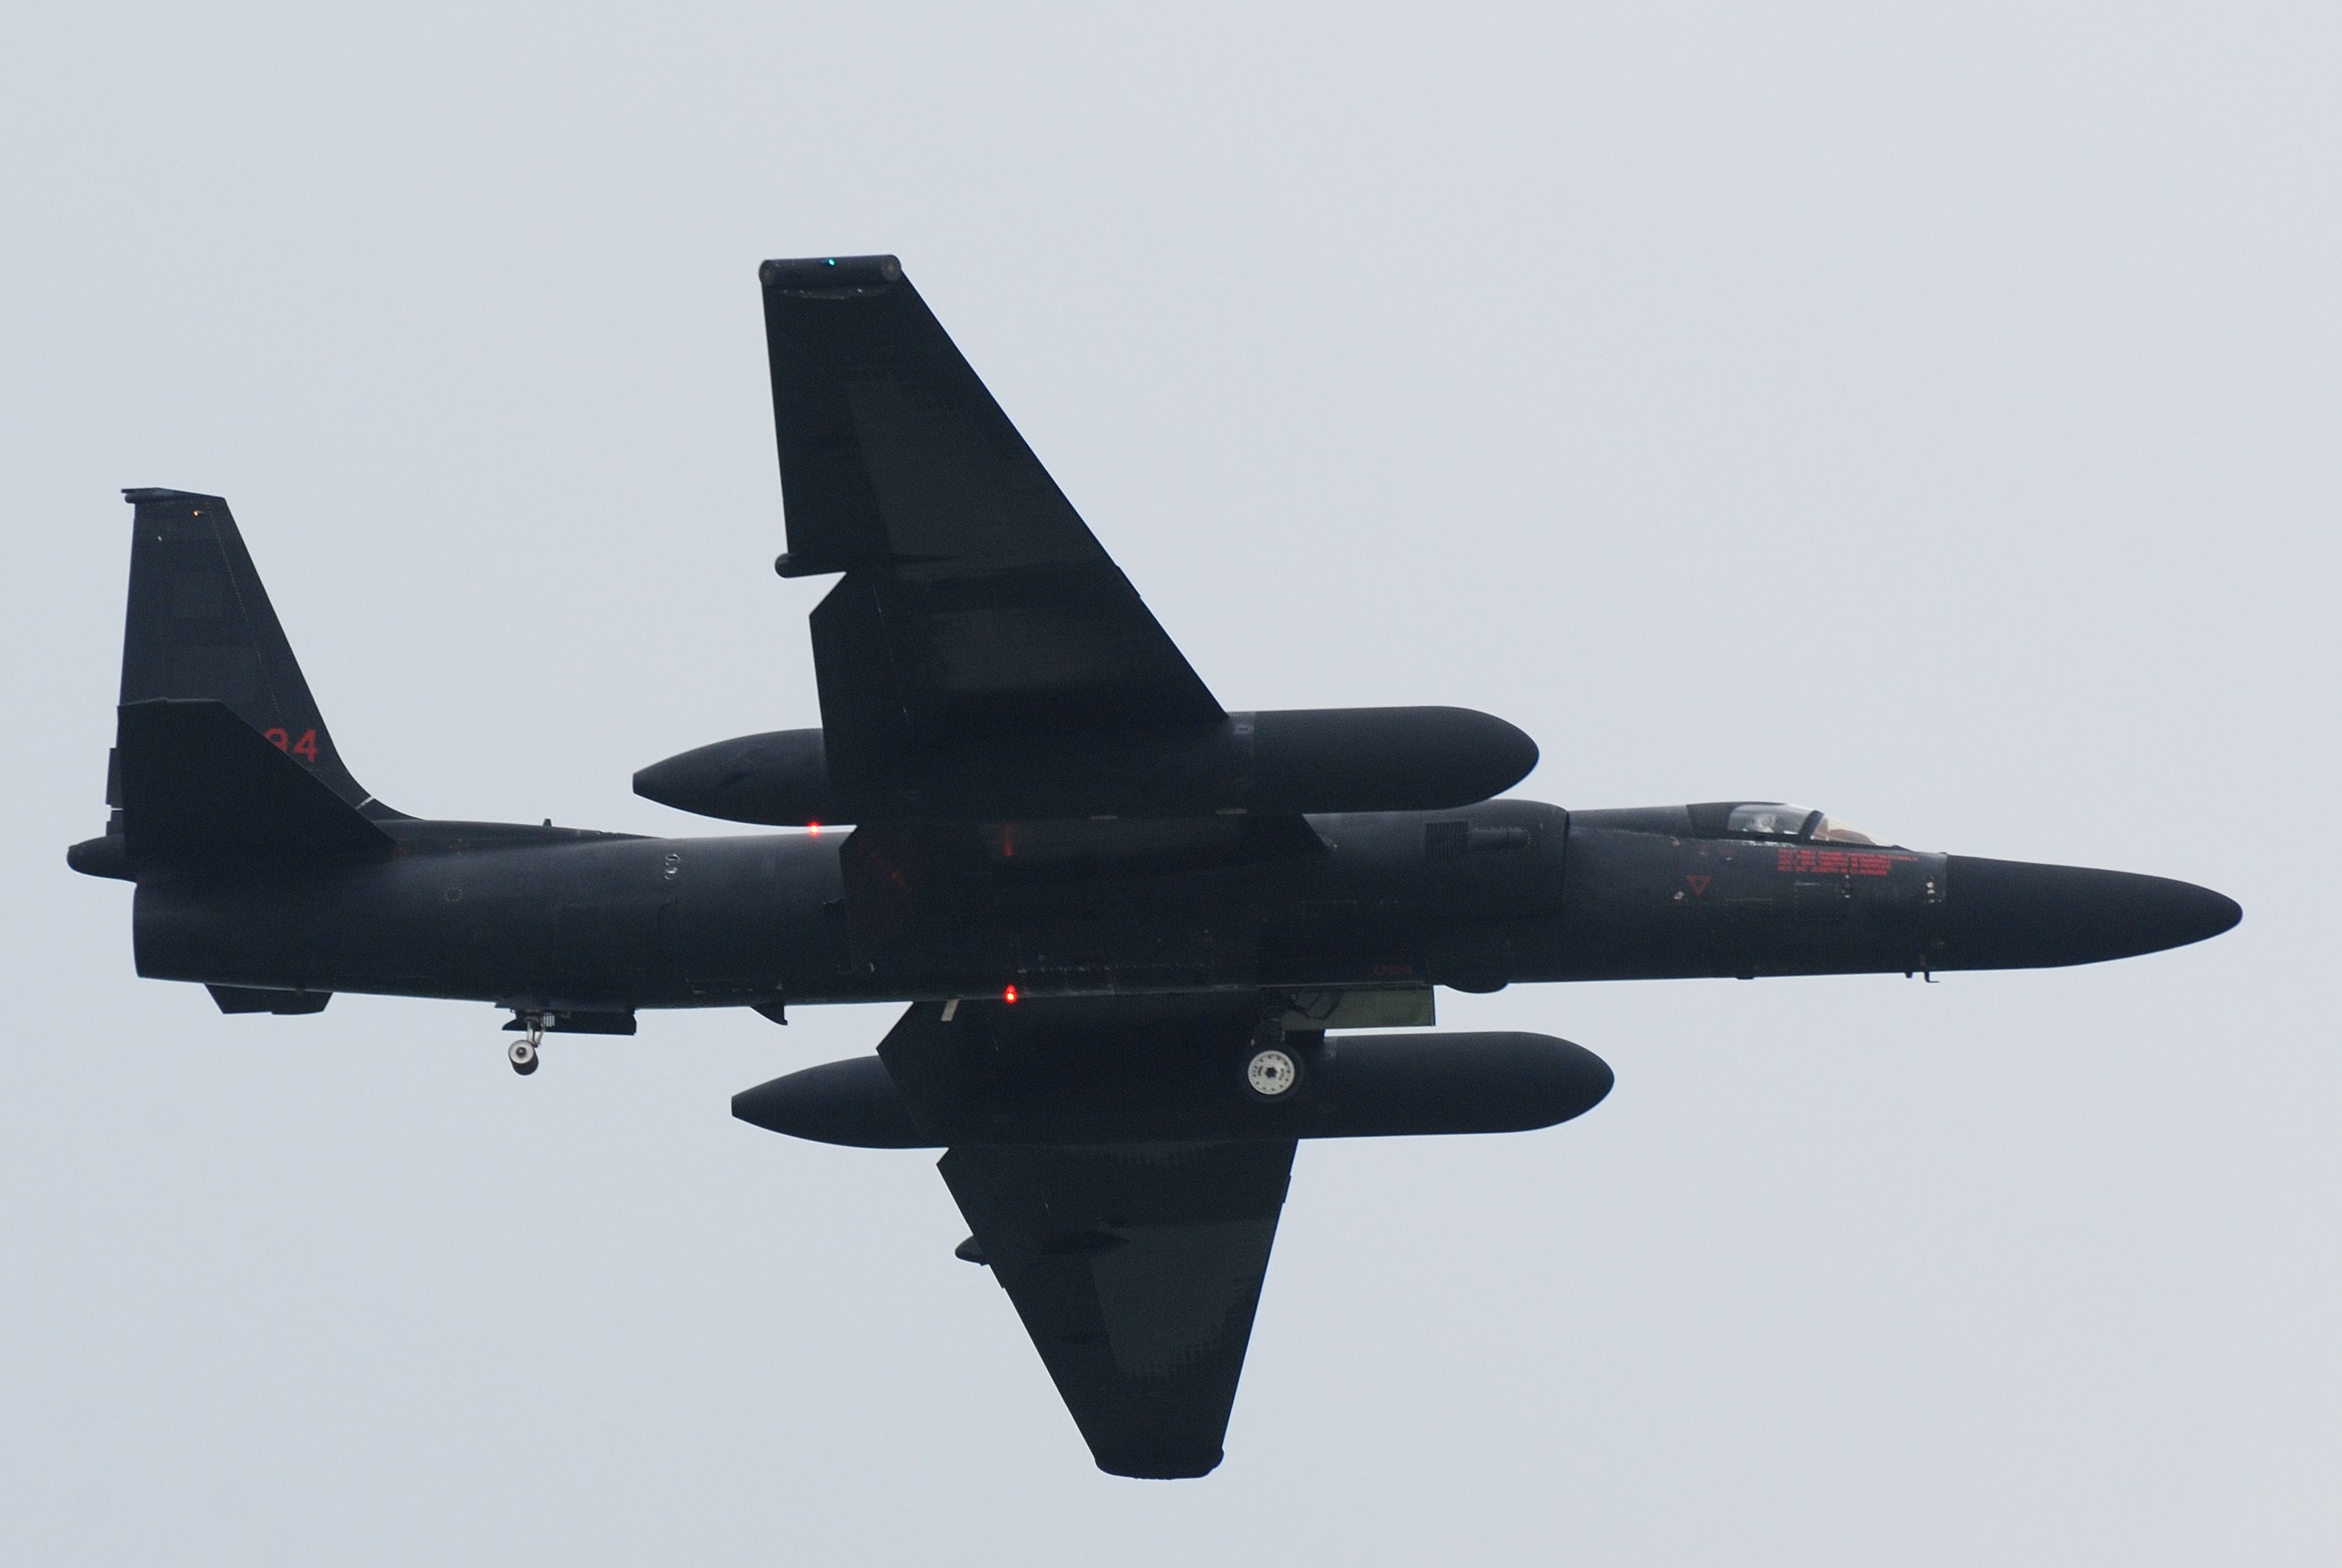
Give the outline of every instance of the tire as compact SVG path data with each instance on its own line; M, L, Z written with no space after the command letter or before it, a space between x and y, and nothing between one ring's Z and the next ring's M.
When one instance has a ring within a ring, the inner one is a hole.
M1283 1046L1266 1046L1254 1052L1244 1066L1244 1079L1248 1094L1258 1104L1289 1104L1300 1085L1303 1072L1299 1056Z
M510 1043L507 1051L508 1061L515 1073L525 1076L532 1074L537 1069L540 1060L537 1049L525 1038Z

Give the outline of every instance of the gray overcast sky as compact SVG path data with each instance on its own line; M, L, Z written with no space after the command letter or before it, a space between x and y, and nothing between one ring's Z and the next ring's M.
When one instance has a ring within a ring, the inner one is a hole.
M18 5L0 35L0 461L12 484L0 1197L0 1555L18 1563L864 1562L2330 1563L2342 1557L2335 812L2342 106L2331 5L2027 4L1163 8ZM1561 1033L1613 1062L1618 1090L1585 1121L1534 1136L1305 1147L1220 1473L1174 1485L1097 1475L1001 1292L949 1252L965 1232L927 1158L799 1145L728 1120L734 1090L876 1044L889 1012L655 1016L634 1041L559 1042L536 1078L515 1080L486 1008L344 996L315 1019L221 1018L200 990L133 978L126 887L71 876L62 847L101 826L133 484L225 493L354 768L405 810L690 834L703 825L628 794L632 769L705 740L816 720L803 617L823 586L771 575L782 538L754 267L763 256L892 250L1215 691L1235 707L1452 702L1502 713L1544 745L1525 794L1579 806L1753 795L1806 800L1921 846L2172 874L2238 897L2245 925L2206 947L2073 973L1534 989L1442 1000L1443 1023Z

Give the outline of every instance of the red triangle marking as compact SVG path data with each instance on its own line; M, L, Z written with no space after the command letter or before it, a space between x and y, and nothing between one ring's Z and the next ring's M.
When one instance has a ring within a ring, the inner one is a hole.
M1710 874L1691 874L1685 877L1695 896L1702 896L1712 879Z

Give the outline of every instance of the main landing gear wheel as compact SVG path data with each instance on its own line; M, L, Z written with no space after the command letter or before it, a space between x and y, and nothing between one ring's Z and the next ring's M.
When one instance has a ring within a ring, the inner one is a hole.
M515 1074L525 1076L535 1072L540 1063L539 1052L545 1034L545 1014L535 1011L516 1011L515 1024L506 1027L521 1029L523 1037L512 1042L507 1048L508 1060Z
M1299 1084L1300 1065L1294 1056L1280 1047L1268 1047L1257 1051L1246 1064L1246 1083L1254 1094L1264 1100L1277 1100L1288 1094Z

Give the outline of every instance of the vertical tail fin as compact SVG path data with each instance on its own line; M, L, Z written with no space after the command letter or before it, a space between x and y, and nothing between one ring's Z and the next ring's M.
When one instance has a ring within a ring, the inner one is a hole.
M120 700L125 707L158 699L206 700L221 703L350 806L375 819L400 816L361 787L344 764L247 553L225 501L216 497L152 487L124 491L135 512ZM123 805L116 769L109 769L109 805Z

